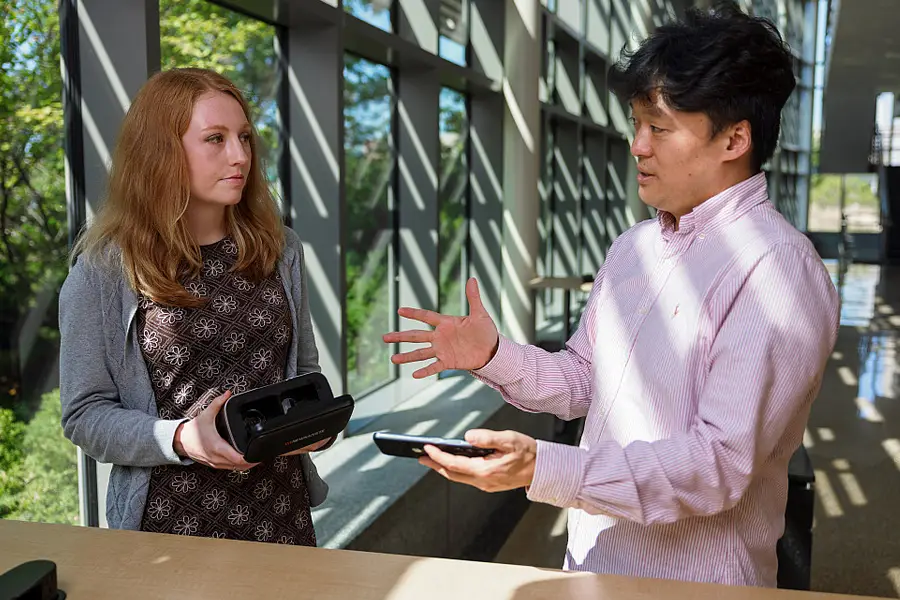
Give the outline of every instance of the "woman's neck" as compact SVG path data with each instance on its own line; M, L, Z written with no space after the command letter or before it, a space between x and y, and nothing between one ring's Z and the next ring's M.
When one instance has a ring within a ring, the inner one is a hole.
M219 241L227 235L225 212L225 207L205 203L191 202L185 215L188 230L198 245L208 245Z

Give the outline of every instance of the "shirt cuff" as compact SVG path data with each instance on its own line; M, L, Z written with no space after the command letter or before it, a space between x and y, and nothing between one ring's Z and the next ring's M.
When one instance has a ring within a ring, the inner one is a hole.
M504 386L519 379L524 359L524 346L507 339L502 334L499 338L498 350L492 359L483 367L471 372L476 376L500 386Z
M163 453L167 464L186 465L193 464L193 460L181 456L176 453L174 447L174 441L175 433L179 425L190 420L185 418L178 420L167 420L163 419L157 420L154 426L154 436L158 446Z
M531 501L549 504L562 508L572 507L582 486L585 461L585 452L578 447L537 440L537 447L534 477L531 485L527 491L527 496Z

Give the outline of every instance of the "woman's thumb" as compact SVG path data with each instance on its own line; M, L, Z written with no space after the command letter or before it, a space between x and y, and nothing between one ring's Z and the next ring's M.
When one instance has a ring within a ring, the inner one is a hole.
M224 393L218 396L212 400L205 410L206 411L210 411L213 416L214 416L219 412L226 401L232 396L232 392L230 390L226 390Z

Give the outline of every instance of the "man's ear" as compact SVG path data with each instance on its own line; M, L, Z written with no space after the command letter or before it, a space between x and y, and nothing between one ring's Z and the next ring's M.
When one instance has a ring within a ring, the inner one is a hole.
M724 145L725 159L731 161L737 160L744 156L749 154L752 148L752 141L751 128L750 124L747 120L743 120L729 127L721 134Z

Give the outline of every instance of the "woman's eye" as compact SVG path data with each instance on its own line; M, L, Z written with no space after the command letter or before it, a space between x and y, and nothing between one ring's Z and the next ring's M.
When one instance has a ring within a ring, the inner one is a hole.
M240 138L242 142L247 143L251 142L251 135L248 133L243 133Z
M207 142L213 143L217 144L222 142L223 140L221 134L216 134L207 138Z

